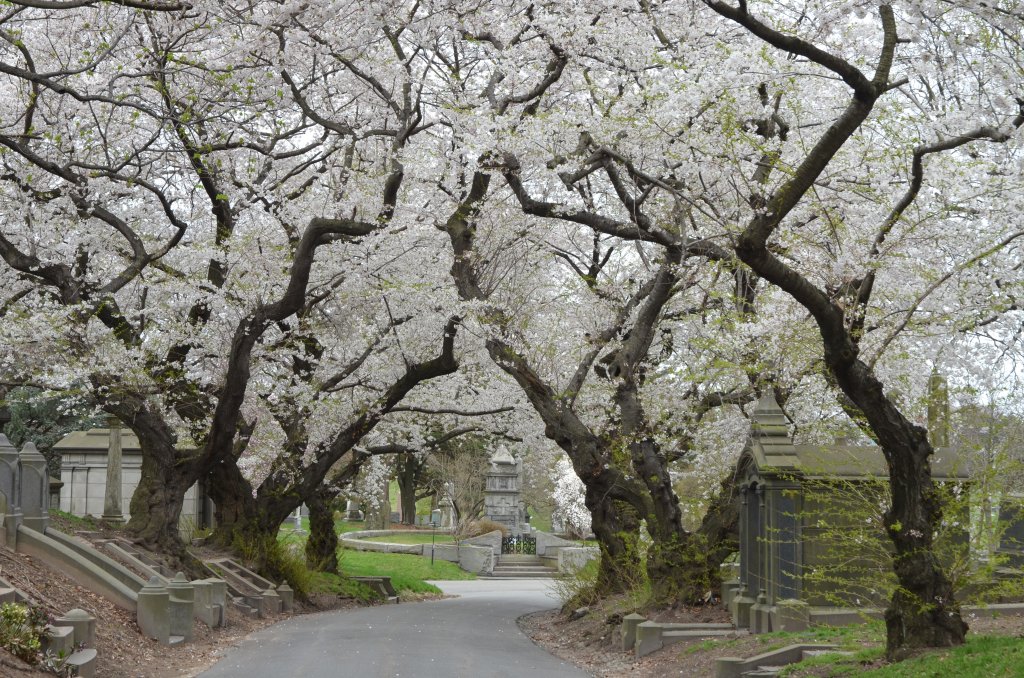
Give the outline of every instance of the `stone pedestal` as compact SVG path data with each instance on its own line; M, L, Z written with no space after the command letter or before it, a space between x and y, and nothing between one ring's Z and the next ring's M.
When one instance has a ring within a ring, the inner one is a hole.
M275 615L281 613L281 599L278 593L273 588L269 588L262 593L262 612L263 616Z
M752 607L750 613L750 632L758 634L772 632L770 617L771 609L769 605L764 590L758 596L755 603Z
M281 611L288 613L292 612L294 608L294 593L291 587L287 583L283 583L277 587L277 592L281 602Z
M210 584L207 580L195 580L190 583L192 583L194 599L193 614L194 618L198 619L208 626L213 628L221 625L220 620L220 611L213 605L211 600L212 588Z
M95 629L96 619L84 611L76 608L69 611L61 617L54 619L53 626L58 627L70 627L74 629L74 644L83 646L87 648L95 647Z
M166 587L169 595L168 617L169 621L169 636L180 636L186 641L191 640L193 636L193 624L194 590L192 584L187 580L182 572L178 572Z
M154 576L138 593L137 612L137 621L144 636L154 639L163 644L169 644L170 636L169 601L169 594L158 578Z
M635 613L624 616L621 628L621 646L623 651L632 651L636 642L636 634L638 625L646 621L645 616Z
M725 581L723 581L721 589L722 593L722 602L726 609L731 609L731 605L733 601L739 594L742 584L740 580L738 578Z
M744 587L739 590L739 595L733 599L730 606L730 610L735 624L737 628L751 628L751 609L756 601L748 595L747 589Z

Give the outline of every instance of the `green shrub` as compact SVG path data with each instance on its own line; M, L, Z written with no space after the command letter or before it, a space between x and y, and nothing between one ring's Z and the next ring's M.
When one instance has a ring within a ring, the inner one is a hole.
M467 539L483 535L497 530L501 532L503 538L508 537L508 529L503 525L492 520L486 519L480 519L465 523L460 530L462 538Z
M299 544L280 541L274 538L247 537L236 532L232 545L234 549L245 561L256 564L256 568L269 579L277 581L286 580L293 590L296 597L303 600L307 599L313 585L312 573L306 566L305 557Z
M15 603L4 603L0 608L0 645L22 660L30 664L38 663L41 652L41 641L45 633L45 629L48 622L48 616L41 608Z

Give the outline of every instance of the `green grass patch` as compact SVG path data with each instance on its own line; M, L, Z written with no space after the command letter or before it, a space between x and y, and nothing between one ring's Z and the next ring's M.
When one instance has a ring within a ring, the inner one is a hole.
M365 603L371 602L380 599L379 595L365 584L353 580L347 577L321 572L312 572L311 577L311 593L328 593L335 594L341 597L355 599Z
M403 590L418 593L440 593L440 589L423 580L468 580L476 578L474 574L466 572L453 563L436 559L432 566L429 558L413 555L356 551L343 548L339 550L339 566L343 573L349 576L390 576L393 585L400 594Z
M62 523L75 529L90 530L94 530L98 528L98 524L95 518L91 516L80 517L57 509L50 509L50 516L58 524Z
M841 649L856 651L852 656L823 655L792 665L783 671L783 676L799 676L806 675L836 677L843 676L867 676L879 678L944 678L948 676L959 678L985 678L992 676L1024 678L1024 638L997 636L969 636L965 645L955 648L931 651L904 661L868 670L868 665L877 664L885 654L881 637L874 638L874 647L855 646L856 634L847 633L818 638L819 642L830 642L841 645Z
M413 545L414 544L428 544L432 543L432 535L430 531L426 531L415 533L396 533L383 536L363 538L360 540L378 542ZM439 544L450 543L454 543L454 537L446 533L437 533L433 538L435 543Z

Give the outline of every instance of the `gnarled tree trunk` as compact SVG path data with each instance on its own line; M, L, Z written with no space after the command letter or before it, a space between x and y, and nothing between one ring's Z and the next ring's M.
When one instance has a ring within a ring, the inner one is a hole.
M334 522L332 504L338 493L326 486L322 486L307 499L306 504L309 510L309 534L305 549L306 561L309 568L318 571L339 574L337 552L340 545Z

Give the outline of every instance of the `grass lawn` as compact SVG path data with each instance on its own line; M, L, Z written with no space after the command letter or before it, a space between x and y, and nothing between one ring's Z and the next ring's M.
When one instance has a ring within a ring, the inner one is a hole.
M440 593L439 589L423 580L467 580L476 578L474 574L466 572L453 563L436 559L432 566L429 558L413 555L355 551L342 548L339 552L339 567L344 574L351 576L390 576L392 583L399 592L403 590L419 593Z
M412 555L353 551L343 547L338 550L340 571L349 576L390 576L396 590L417 593L440 593L439 589L423 580L457 580L476 579L475 575L464 571L455 564L437 559L432 567L429 557ZM279 540L287 543L304 545L307 535L294 533L293 523L284 523L279 533ZM431 534L428 530L421 534L393 535L386 539L398 543L430 543ZM365 529L362 522L337 520L334 524L338 532L351 532ZM338 586L348 586L328 579L314 581L315 590L332 590ZM451 542L451 535L436 534L437 543ZM308 531L308 521L303 518L303 529ZM417 541L399 541L403 536ZM339 589L338 593L352 593Z
M866 676L880 678L943 678L950 676L957 678L986 678L990 676L1013 678L1024 678L1024 639L1004 636L969 636L965 645L948 650L934 651L897 663L865 671L866 664L879 660L884 652L881 646L864 650L856 655L848 657L824 655L793 666L785 675L846 676ZM811 670L813 666L814 673L803 674L804 669Z

